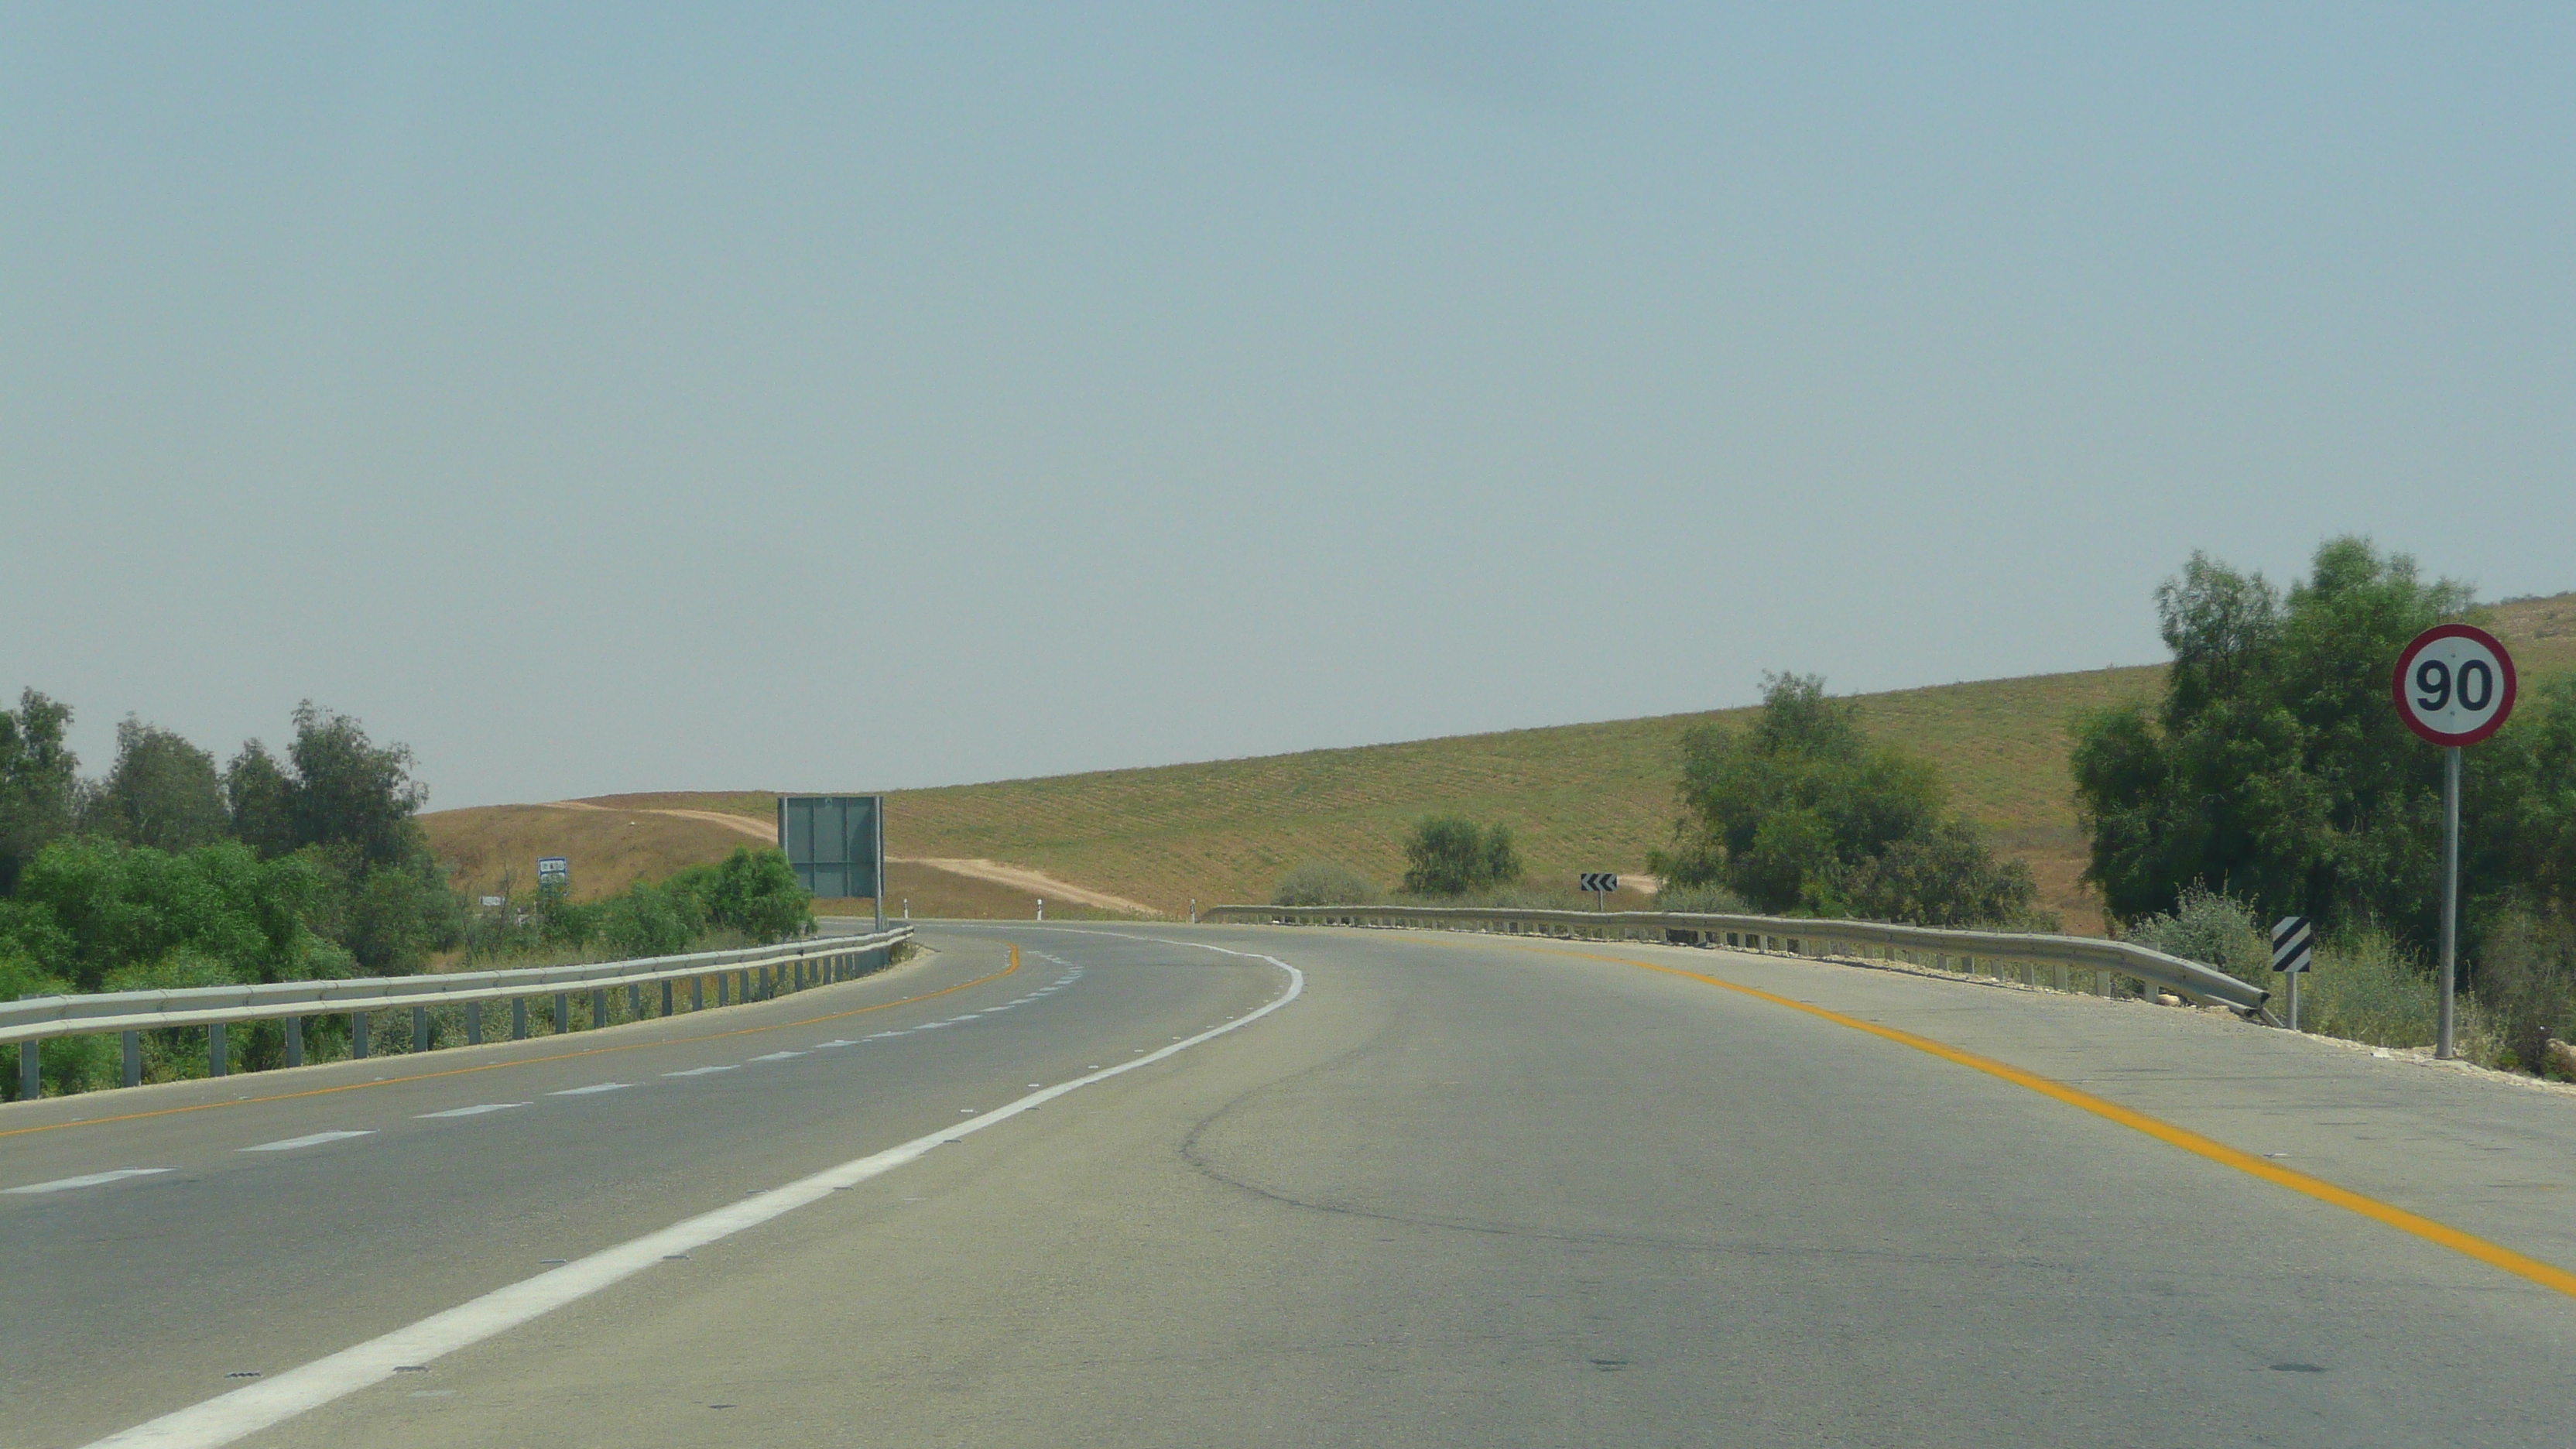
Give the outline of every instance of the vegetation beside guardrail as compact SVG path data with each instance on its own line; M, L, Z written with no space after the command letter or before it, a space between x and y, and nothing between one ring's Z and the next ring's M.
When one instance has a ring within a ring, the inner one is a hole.
M911 937L909 926L881 932L694 954L496 971L195 986L172 990L54 995L0 1003L0 1045L18 1044L19 1068L9 1096L19 1098L99 1087L104 1060L119 1060L111 1080L139 1086L152 1065L173 1076L213 1075L376 1054L380 1048L427 1050L443 1045L503 1039L590 1028L769 997L882 969ZM282 1051L263 1061L246 1050L250 1034L228 1027L283 1022ZM485 1022L484 1007L498 1003L509 1006L507 1022ZM171 1069L191 1053L206 1067L203 1073Z

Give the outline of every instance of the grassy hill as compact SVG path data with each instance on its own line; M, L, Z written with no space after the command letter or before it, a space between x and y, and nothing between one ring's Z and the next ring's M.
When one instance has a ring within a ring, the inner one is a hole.
M1637 870L1671 831L1679 733L1699 719L1741 719L1751 711L1720 711L1201 763L896 792L889 796L887 842L892 856L991 858L1180 912L1188 901L1260 900L1282 872L1307 859L1338 859L1389 883L1402 873L1398 839L1413 818L1449 808L1511 825L1535 874L1551 878L1589 869ZM2068 722L2094 707L2155 697L2163 687L2161 665L1975 682L1860 697L1864 727L1939 763L1961 807L2034 868L2045 901L2075 930L2099 929L2099 912L2077 884L2085 849L2068 788ZM653 813L674 808L771 820L774 796L765 792L681 792L597 797L593 812L522 806L438 812L423 818L441 855L459 867L459 883L488 889L506 860L526 879L539 852L570 855L583 894L621 889L627 880L719 855L750 838L716 824ZM2576 593L2499 606L2497 624L2530 681L2576 669ZM889 895L910 895L919 914L1007 915L1026 909L1026 895L924 866L893 867Z

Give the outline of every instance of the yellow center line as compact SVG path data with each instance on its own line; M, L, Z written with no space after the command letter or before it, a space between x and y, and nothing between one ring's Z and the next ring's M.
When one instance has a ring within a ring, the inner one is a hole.
M1010 962L1003 970L941 989L878 1004L767 1025L744 1027L695 1035L595 1047L333 1086L150 1110L0 1131L0 1138L333 1094L643 1049L693 1043L801 1027L930 1000L1006 977L1022 968L1018 946L1006 943Z
M1932 1055L2030 1090L2144 1134L2202 1158L2343 1209L2472 1258L2536 1284L2576 1298L2576 1274L2437 1221L2369 1197L2029 1071L1942 1042L1708 974L1645 960L1513 943L1496 943L1515 950L1630 966L1692 980L1767 1002Z

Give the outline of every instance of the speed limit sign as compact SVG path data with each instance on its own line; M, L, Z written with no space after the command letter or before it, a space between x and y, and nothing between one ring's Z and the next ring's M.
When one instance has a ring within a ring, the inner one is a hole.
M2401 653L2392 678L2392 690L2401 718L2417 735L2438 746L2456 747L2479 743L2495 733L2505 722L2516 700L2516 670L2504 646L2488 632L2466 624L2445 624L2421 632Z
M2455 1002L2459 880L2462 747L2484 741L2504 725L2514 703L2518 686L2514 666L2504 646L2489 633L2467 624L2445 624L2422 631L2401 651L2390 684L2399 716L2414 733L2443 750L2443 822L2442 897L2436 1056L2446 1060L2455 1056Z

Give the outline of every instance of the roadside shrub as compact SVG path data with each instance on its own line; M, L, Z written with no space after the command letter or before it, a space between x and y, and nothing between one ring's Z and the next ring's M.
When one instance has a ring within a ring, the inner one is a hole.
M1666 882L1655 895L1654 906L1657 911L1722 914L1753 914L1752 906L1733 890L1718 884L1682 885Z
M1338 862L1310 861L1295 868L1282 877L1272 895L1271 904L1283 906L1367 905L1378 903L1382 894L1374 883L1354 869Z
M2490 1016L2502 1049L2520 1069L2540 1073L2546 1064L2544 1049L2549 1038L2576 1038L2576 925L2563 916L2541 914L2518 907L2507 910L2486 934L2474 977L2478 1001Z
M2197 883L2183 888L2173 912L2153 914L2136 923L2129 938L2138 945L2213 967L2240 980L2259 986L2273 986L2268 935L2251 905Z
M2415 1047L2435 1043L2438 1033L2438 986L2430 971L2385 932L2351 932L2319 945L2314 965L2302 987L2302 1028L2313 1032L2386 1047Z
M1525 871L1509 829L1499 824L1484 828L1459 815L1430 816L1416 823L1404 844L1408 867L1401 886L1406 895L1454 897L1474 891L1517 884Z
M674 955L686 952L706 928L703 909L694 893L683 888L650 885L638 880L624 894L605 903L600 920L600 940L617 957L645 957Z
M719 864L695 866L672 877L671 886L695 893L708 924L740 931L762 945L813 933L815 928L810 895L801 887L782 850L740 847Z

